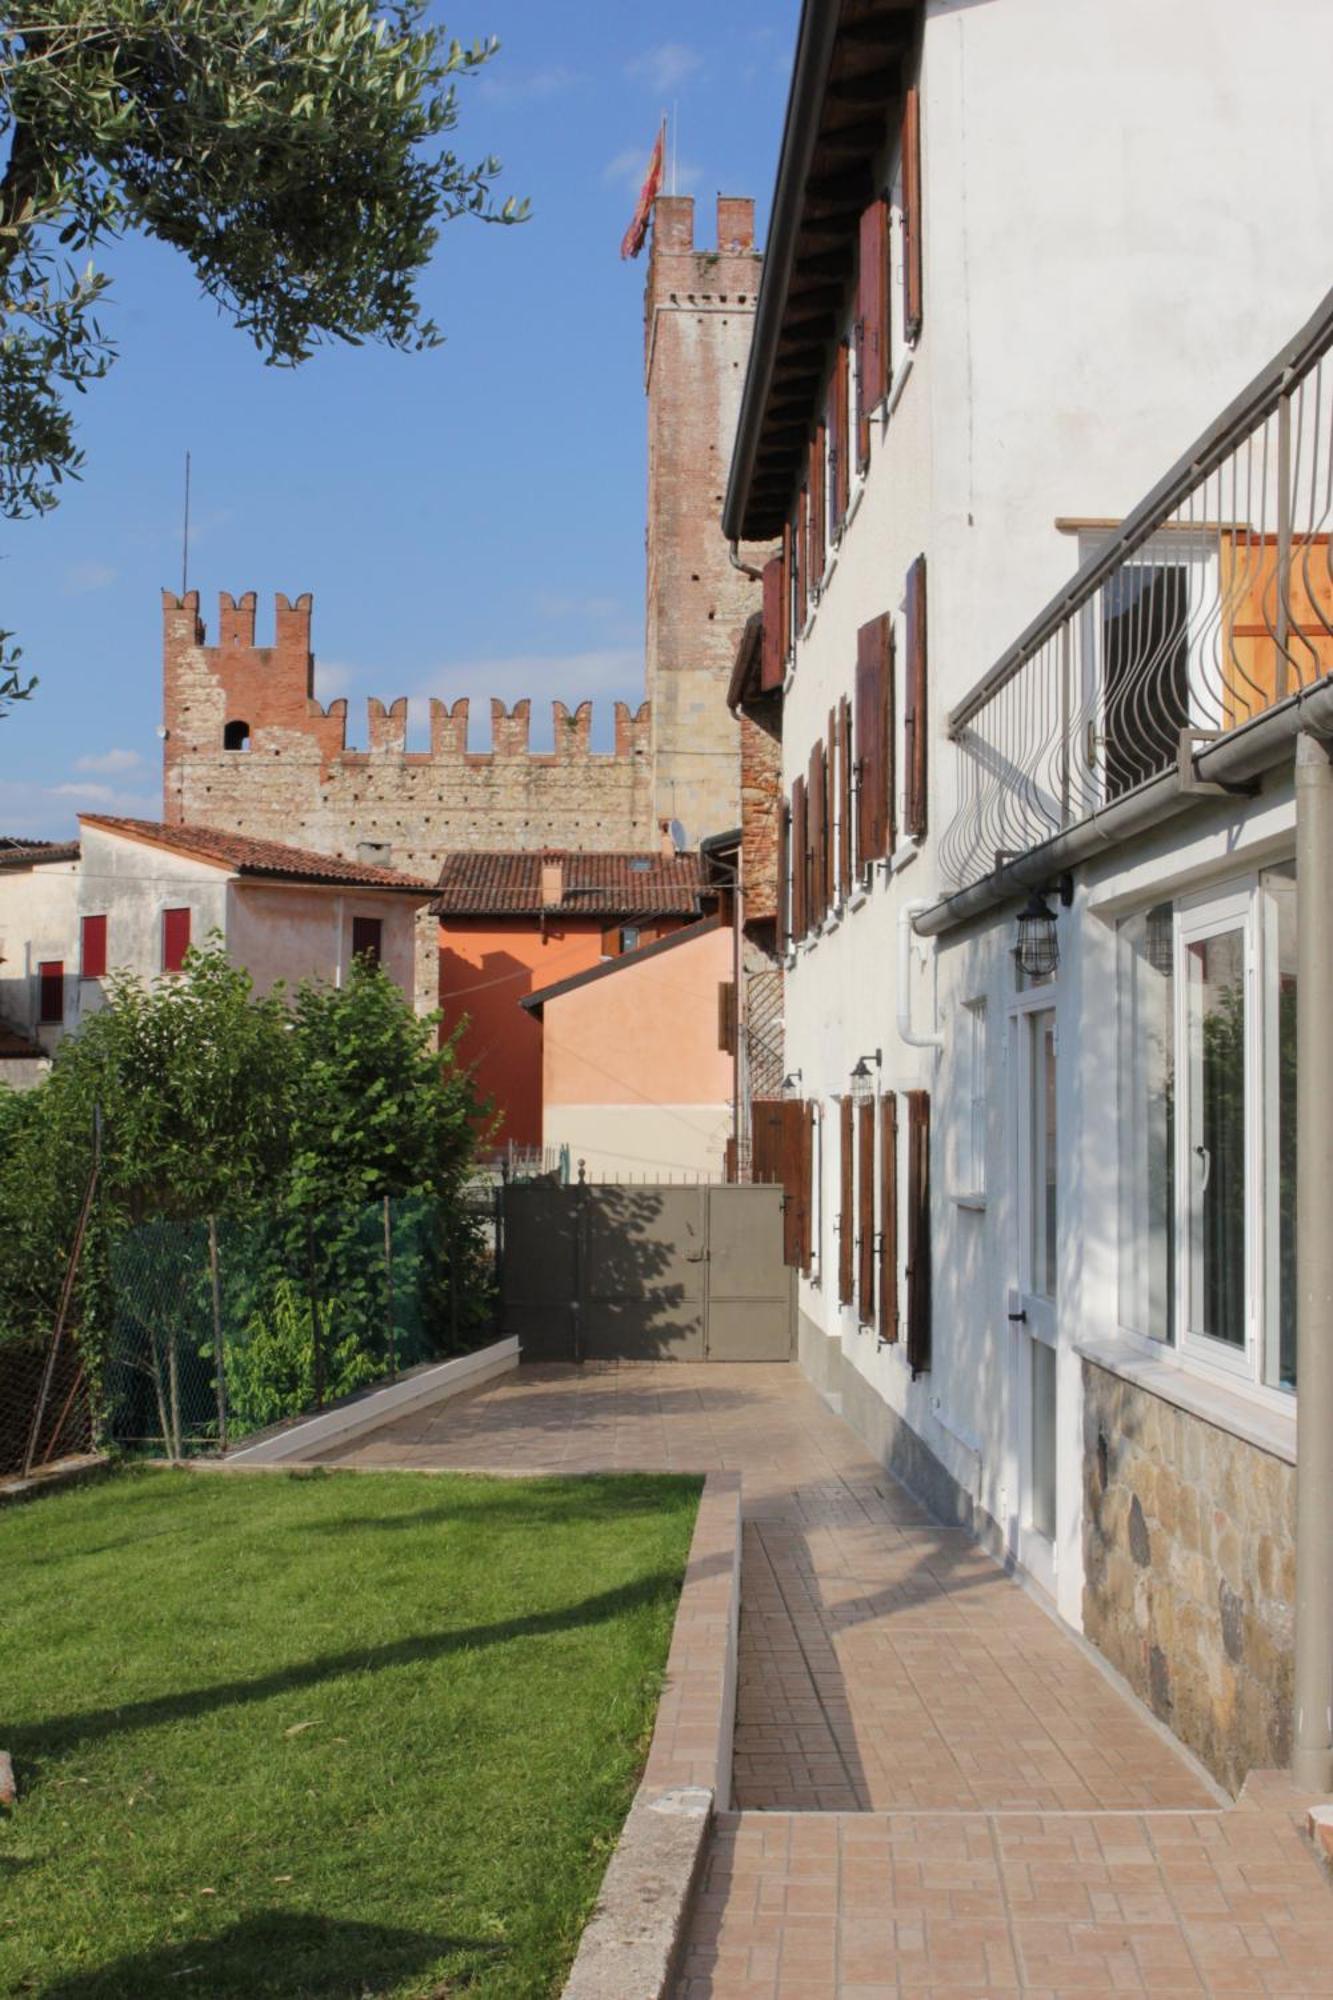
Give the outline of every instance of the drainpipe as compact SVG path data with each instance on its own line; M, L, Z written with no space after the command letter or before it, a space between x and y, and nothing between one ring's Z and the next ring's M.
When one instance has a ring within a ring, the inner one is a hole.
M1333 969L1333 768L1326 743L1303 731L1296 743L1297 903L1298 908L1296 1288L1297 1316L1297 1519L1293 1777L1300 1789L1320 1793L1333 1790L1333 1232L1328 1228L1327 1193L1333 1182Z
M753 581L762 582L763 578L763 572L753 567L740 558L738 551L739 545L737 540L733 539L728 544L729 561L734 568Z
M939 1032L920 1034L913 1031L911 1024L910 978L911 974L912 923L914 918L933 906L931 899L922 897L905 901L900 907L898 915L898 954L897 1029L900 1039L911 1047L942 1049L945 1037Z

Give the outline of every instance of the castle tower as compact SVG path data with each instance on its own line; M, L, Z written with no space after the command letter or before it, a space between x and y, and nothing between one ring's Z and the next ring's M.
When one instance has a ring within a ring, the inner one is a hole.
M759 585L731 564L719 518L750 347L762 263L754 244L753 200L718 196L716 251L694 248L692 197L657 197L645 299L645 351L648 424L646 691L651 705L656 815L680 820L690 843L740 824L739 731L724 698L738 639L748 615L759 607ZM757 568L769 550L739 552Z

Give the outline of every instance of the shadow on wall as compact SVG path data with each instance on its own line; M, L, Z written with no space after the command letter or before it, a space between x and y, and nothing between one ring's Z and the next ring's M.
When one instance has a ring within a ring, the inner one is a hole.
M506 1191L503 1296L505 1332L519 1337L523 1360L591 1360L629 1355L643 1359L703 1360L706 1229L706 1187L644 1188L590 1185L561 1188L540 1182L512 1186Z

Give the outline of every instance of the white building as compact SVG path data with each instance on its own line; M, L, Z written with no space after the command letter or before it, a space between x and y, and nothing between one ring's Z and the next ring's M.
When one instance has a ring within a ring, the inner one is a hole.
M371 954L412 999L415 916L435 887L376 865L342 860L275 843L203 828L83 814L78 844L15 843L0 851L0 1028L6 1029L15 1054L0 1047L0 1078L21 1087L39 1079L61 1038L102 1005L108 976L122 971L146 981L179 971L190 946L203 946L216 933L231 959L249 970L258 993L311 978L339 985L359 953Z
M1279 506L1279 369L1242 427L1217 431L1218 463L1146 508L1126 543L1124 517L1316 308L1329 278L1322 209L1333 161L1321 80L1333 51L1333 15L1317 0L1274 0L1261 22L1238 0L1164 8L1144 0L1014 0L983 6L807 3L803 14L754 341L723 519L733 541L783 540L766 575L764 685L781 689L788 888L785 1060L809 1144L801 1361L896 1472L1021 1567L1226 1779L1286 1758L1291 1724L1294 1412L1289 1201L1295 838L1290 762L1253 797L1193 790L1226 749L1177 762L1181 729L1252 732L1274 701L1329 670L1327 381L1316 417L1317 370L1289 422L1291 471ZM1067 871L1073 908L1057 918L1059 971L1037 981L1015 971L1016 917L1032 885L1057 892ZM1080 586L1007 655L1003 647L1079 574ZM1153 787L1173 789L1170 818L1132 812ZM1299 582L1277 550L1294 517Z

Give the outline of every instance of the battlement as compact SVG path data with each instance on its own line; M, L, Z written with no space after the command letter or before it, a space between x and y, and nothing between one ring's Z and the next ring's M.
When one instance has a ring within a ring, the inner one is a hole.
M421 868L451 849L473 846L530 846L552 840L596 850L643 844L652 828L652 736L650 704L614 703L614 748L604 752L592 749L593 703L552 700L553 748L531 749L532 700L490 700L491 747L469 748L470 699L429 701L429 749L408 750L408 698L367 699L365 748L348 748L348 701L338 697L325 706L315 697L311 595L276 596L273 643L256 645L257 594L219 595L216 643L209 643L196 592L163 593L165 715L164 818L269 835L333 853L354 853L357 841L388 839L397 865Z

